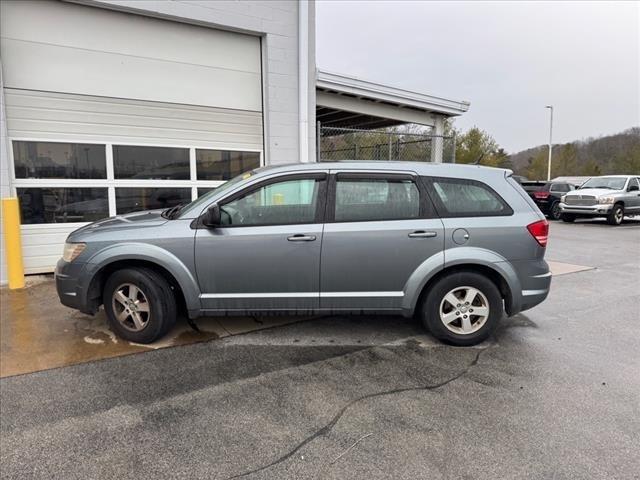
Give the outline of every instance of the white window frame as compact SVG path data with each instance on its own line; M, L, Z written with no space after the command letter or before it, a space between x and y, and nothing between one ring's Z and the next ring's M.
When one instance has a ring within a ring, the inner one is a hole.
M81 138L61 139L30 137L9 137L9 157L10 191L12 196L17 196L17 188L107 188L108 198L108 216L112 217L117 215L115 188L191 188L191 200L197 199L197 188L213 188L222 185L226 181L197 180L196 149L258 153L260 157L259 165L264 166L264 151L260 149L229 147L213 147L209 145L195 144L171 144L118 141L101 142L94 140L86 140ZM16 178L13 145L13 141L105 145L106 179L32 179ZM114 175L113 150L114 145L136 146L170 148L183 148L189 150L189 160L190 180L126 179L116 179ZM50 229L63 227L78 228L92 222L71 222L67 223L54 223L22 224L22 229L26 231L41 229Z

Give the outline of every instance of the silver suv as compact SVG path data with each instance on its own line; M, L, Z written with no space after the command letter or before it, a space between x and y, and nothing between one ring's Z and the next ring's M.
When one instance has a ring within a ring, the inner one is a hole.
M505 312L511 316L541 303L549 293L551 274L544 258L549 223L508 171L476 166L389 162L339 162L266 167L241 175L189 204L160 211L144 211L102 220L75 231L69 236L56 271L57 290L62 304L94 315L103 303L111 328L121 336L135 342L151 342L165 334L176 320L177 310L184 310L190 319L208 315L289 314L379 314L418 315L435 337L454 345L473 345L487 338Z
M573 222L578 218L584 217L588 218L605 217L610 225L620 225L625 215L635 215L640 214L640 176L617 175L590 178L576 190L565 195L561 199L560 207L561 211L561 219L566 222Z

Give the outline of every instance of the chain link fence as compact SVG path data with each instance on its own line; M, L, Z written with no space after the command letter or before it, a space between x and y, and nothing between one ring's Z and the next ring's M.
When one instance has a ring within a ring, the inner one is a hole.
M317 145L318 161L363 160L423 161L427 162L435 160L440 153L443 163L455 163L455 135L450 136L425 133L405 132L391 129L385 130L366 130L350 128L332 127L318 125Z

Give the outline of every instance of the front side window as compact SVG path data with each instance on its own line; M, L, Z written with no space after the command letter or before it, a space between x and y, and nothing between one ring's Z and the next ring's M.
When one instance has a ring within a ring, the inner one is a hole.
M106 162L105 145L53 142L19 141L13 141L13 149L15 173L16 179L106 179Z
M146 146L113 145L114 175L116 179L155 179L190 180L189 148L173 148Z
M336 183L335 206L335 221L341 222L396 220L418 218L420 214L420 197L418 187L412 180L406 179L376 178L342 178L338 177Z
M437 203L439 204L442 216L493 216L510 215L514 212L499 195L484 183L472 180L448 178L433 178L431 180Z
M19 199L22 224L70 223L93 222L109 216L108 197L107 188L51 188L35 187L33 188L17 188L17 195Z
M323 181L322 179L309 179L305 178L288 180L264 185L226 203L221 206L221 225L237 226L279 225L294 224L315 223L320 193L320 187Z

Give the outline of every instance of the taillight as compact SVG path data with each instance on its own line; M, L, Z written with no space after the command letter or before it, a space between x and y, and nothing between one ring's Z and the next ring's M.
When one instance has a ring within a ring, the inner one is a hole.
M534 192L534 197L537 199L546 199L550 196L550 192L546 191L536 191L538 192Z
M549 223L545 220L541 220L528 225L527 228L529 232L543 248L547 246L549 227Z

